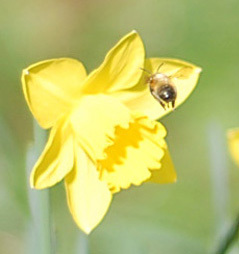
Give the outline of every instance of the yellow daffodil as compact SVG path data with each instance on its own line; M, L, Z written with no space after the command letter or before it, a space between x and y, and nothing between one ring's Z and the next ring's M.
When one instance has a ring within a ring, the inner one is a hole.
M228 130L227 135L228 140L229 148L232 158L237 165L238 167L239 165L239 128L234 128L236 129L232 129Z
M147 181L162 183L176 182L176 174L165 142L166 130L161 124L155 121L173 109L164 110L160 104L153 98L145 81L147 75L141 68L147 69L151 73L155 72L160 64L164 62L160 72L170 75L182 69L184 78L175 78L174 83L177 89L176 106L180 105L189 95L197 83L200 69L192 64L174 59L154 58L145 59L145 53L142 41L137 32L133 31L124 37L109 51L100 67L93 71L87 76L84 66L77 60L66 58L48 60L32 65L23 71L22 81L25 98L32 113L42 128L51 129L48 141L43 152L32 170L30 181L32 188L43 189L53 186L64 178L69 209L76 223L84 232L88 233L100 223L108 209L112 198L112 194L128 188L132 185L139 185Z

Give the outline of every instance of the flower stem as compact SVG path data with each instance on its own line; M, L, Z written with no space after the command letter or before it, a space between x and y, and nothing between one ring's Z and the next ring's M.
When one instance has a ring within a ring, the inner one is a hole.
M226 252L234 241L236 239L237 239L239 232L239 214L236 219L230 229L225 237L225 239L223 239L218 249L215 253L216 254L225 254Z
M73 253L78 254L88 254L89 252L89 244L88 239L89 241L89 236L85 234L81 231L79 231L76 239L76 243L75 252Z
M50 199L49 195L50 189L42 190L35 190L29 188L29 201L32 218L32 221L30 226L31 240L29 244L30 251L34 251L35 254L53 254L52 241L51 242L52 234L51 230L50 211ZM34 122L34 144L30 146L27 155L27 170L28 180L31 171L35 163L43 149L46 139L46 133L38 126L36 122Z

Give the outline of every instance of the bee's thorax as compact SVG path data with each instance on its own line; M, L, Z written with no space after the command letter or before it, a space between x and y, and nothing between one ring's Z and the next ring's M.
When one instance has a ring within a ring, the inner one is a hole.
M159 86L170 83L170 79L166 74L160 73L156 73L152 75L151 75L148 80L149 83L151 87L158 86Z

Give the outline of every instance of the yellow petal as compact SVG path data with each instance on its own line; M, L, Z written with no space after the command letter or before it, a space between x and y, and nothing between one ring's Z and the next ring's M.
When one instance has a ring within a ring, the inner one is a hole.
M105 154L104 149L109 146L113 142L115 135L115 130L116 126L120 126L124 128L127 128L131 119L130 111L122 104L114 98L106 95L98 94L100 95L84 96L80 101L78 106L72 114L71 116L71 120L74 131L78 141L84 149L93 160L98 159L104 158Z
M73 171L65 178L65 188L66 186L68 205L71 213L74 219L77 224L84 232L88 234L100 223L108 209L112 198L111 193L108 188L106 183L100 180L99 179L99 174L94 164L93 163L80 147L77 147L75 153L76 159Z
M32 187L37 189L41 189L53 186L60 181L72 170L73 166L74 157L73 150L73 139L71 130L67 124L57 125L52 128L48 141L43 152L38 160L35 165L31 174L30 182Z
M22 76L22 82L25 98L32 113L39 123L44 128L49 128L53 126L60 117L67 112L74 102L74 99L78 98L81 85L86 76L85 70L82 64L76 60L72 59L63 58L59 59L54 59L45 61L32 65L23 71Z
M146 60L145 65L145 69L153 73L155 73L160 65L163 64L159 70L160 73L164 73L170 76L171 75L175 77L172 80L177 90L176 107L183 103L191 93L195 87L197 83L201 69L198 67L190 63L174 59L160 58L151 58ZM151 74L145 73L140 82L134 87L125 91L113 95L117 97L128 107L132 110L141 112L146 115L151 119L157 119L172 111L172 109L166 109L165 111L158 101L151 95L148 84L146 83L146 79Z
M143 73L139 68L144 66L144 55L145 57L144 47L140 37L135 31L133 31L124 37L109 51L100 67L92 72L88 77L84 86L84 92L91 93L102 93L100 92L109 93L114 92L120 90L129 88L135 86L138 82Z
M107 157L105 160L98 161L99 169L101 173L101 179L108 182L108 184L112 192L117 192L122 188L126 189L132 184L139 185L151 176L150 170L155 170L161 167L160 161L164 154L163 148L165 144L164 137L166 133L165 129L160 123L152 122L146 118L140 118L131 123L128 129L123 129L119 127L116 130L116 138L114 144L106 149Z
M232 129L227 132L227 136L228 140L229 148L231 155L235 163L239 166L239 128L235 128L237 129Z
M157 170L155 170L151 171L151 176L148 181L156 183L160 183L163 184L168 183L172 183L177 181L177 177L171 157L167 147L165 147L164 151L164 155L161 161L161 167Z

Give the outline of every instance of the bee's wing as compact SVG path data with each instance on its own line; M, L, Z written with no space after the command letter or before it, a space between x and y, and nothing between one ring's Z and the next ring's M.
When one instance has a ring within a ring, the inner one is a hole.
M184 79L188 78L191 74L193 72L193 68L189 67L183 67L181 68L174 73L170 75L171 78Z

